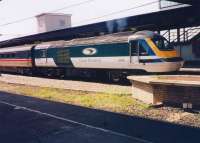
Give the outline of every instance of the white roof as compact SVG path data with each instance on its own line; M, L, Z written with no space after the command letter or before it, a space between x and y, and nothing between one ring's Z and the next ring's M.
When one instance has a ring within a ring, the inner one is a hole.
M72 16L72 14L68 14L60 13L42 13L38 15L36 15L36 17L47 16Z
M10 47L4 48L0 48L0 53L13 53L11 52L15 53L13 52L26 51L31 50L31 49L33 45L25 45L23 46Z

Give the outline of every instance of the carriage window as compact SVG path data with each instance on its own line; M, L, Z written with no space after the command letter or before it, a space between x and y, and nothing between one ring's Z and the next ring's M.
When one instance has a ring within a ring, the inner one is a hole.
M14 52L13 54L12 52L11 57L14 58L15 56Z
M29 57L31 57L31 54L29 50L27 53L28 58Z

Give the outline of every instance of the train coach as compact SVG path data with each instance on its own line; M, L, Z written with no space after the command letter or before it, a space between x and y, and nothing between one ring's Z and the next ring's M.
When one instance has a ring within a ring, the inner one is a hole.
M177 71L183 66L183 61L181 57L179 57L176 51L165 38L160 35L150 31L141 31L136 33L128 32L123 32L119 33L87 38L75 39L67 41L58 41L48 42L32 45L25 45L16 47L0 48L0 69L3 71L15 72L23 74L39 74L61 76L69 76L104 77L116 81L124 78L128 75L132 74L136 71L141 70L146 72L155 73L170 72Z

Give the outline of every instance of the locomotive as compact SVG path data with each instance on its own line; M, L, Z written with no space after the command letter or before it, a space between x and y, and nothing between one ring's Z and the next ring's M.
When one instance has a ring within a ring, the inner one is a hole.
M158 34L150 31L141 31L136 33L128 32L122 32L94 37L74 39L66 41L58 41L44 42L36 44L2 48L0 50L0 70L2 71L19 73L24 74L39 74L59 76L75 76L98 77L104 77L116 81L124 78L128 75L133 74L137 71L143 71L151 73L158 73L178 71L183 65L183 59L179 57L176 51L165 38Z

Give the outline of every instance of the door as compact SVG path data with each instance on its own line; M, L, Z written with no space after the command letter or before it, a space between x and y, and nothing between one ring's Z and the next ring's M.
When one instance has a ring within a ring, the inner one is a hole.
M142 40L130 41L130 63L133 64L142 64L144 65L146 61L151 57L148 56L153 54L153 53L149 46L148 45L145 40L141 39Z
M138 40L133 40L135 41L130 41L129 44L130 44L129 47L130 61L131 64L139 64L139 44Z
M35 67L35 47L34 45L31 49L31 57L32 63L32 67Z
M41 56L43 60L43 62L46 66L47 64L47 49L42 49L41 52Z

